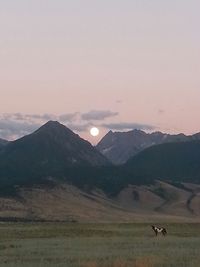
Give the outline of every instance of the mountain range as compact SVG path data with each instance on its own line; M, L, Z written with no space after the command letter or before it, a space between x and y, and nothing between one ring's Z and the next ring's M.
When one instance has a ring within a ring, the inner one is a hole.
M131 131L125 132L115 132L109 131L96 146L97 149L114 164L118 165L126 162L132 157L147 148L156 145L165 143L178 142L183 142L187 141L200 140L200 133L195 134L193 135L187 136L183 134L172 135L159 132L147 133L143 131L135 129Z
M55 121L49 121L33 133L12 142L3 142L0 151L0 218L6 220L67 220L90 221L124 221L149 219L154 220L166 218L170 220L198 220L200 214L199 210L200 198L200 145L199 134L188 136L182 134L173 136L160 133L149 134L136 130L123 134L127 136L133 136L137 141L135 147L141 148L129 153L134 155L129 157L125 163L114 164L97 150L103 143L110 147L109 140L117 145L112 137L116 133L109 132L100 142L96 148L63 125ZM120 149L126 151L127 143L123 140L118 148L125 142L125 147ZM119 137L125 141L126 138ZM143 144L146 139L145 145L138 145Z

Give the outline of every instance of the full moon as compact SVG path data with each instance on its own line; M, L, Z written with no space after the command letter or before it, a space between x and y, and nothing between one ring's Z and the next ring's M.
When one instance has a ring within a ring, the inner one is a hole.
M99 129L96 127L92 127L90 130L90 134L95 137L96 135L97 137L99 133Z

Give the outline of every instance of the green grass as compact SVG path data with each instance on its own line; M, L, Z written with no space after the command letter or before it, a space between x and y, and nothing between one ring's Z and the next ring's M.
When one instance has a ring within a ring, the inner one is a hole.
M30 267L35 266L40 267L53 267L51 266L66 267L196 267L200 266L200 224L165 224L169 234L165 237L161 236L155 237L149 224L87 224L41 223L28 223L24 224L16 223L4 223L0 225L0 266L13 267Z

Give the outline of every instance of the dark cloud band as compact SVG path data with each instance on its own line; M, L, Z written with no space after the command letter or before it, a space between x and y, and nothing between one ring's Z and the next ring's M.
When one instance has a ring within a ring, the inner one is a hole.
M113 112L109 110L92 110L88 112L81 115L81 119L84 120L88 121L92 120L96 120L100 121L105 119L108 118L113 117L118 115L118 112Z
M41 125L50 120L57 120L66 125L67 127L76 132L84 132L88 131L91 126L94 125L93 121L98 121L99 123L95 126L105 128L111 130L115 130L120 131L136 129L145 130L153 130L157 128L152 125L136 123L128 123L124 122L120 123L103 123L104 120L118 115L118 112L113 112L109 110L92 110L87 113L82 114L78 112L62 114L63 115L45 114L24 114L20 113L4 114L0 115L0 138L11 140L19 138L23 136L31 133L41 126Z

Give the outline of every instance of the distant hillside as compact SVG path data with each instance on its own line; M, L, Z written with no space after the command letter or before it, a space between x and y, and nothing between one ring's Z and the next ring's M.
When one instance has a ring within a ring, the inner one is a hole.
M173 183L177 183L184 182L200 184L200 141L192 141L172 143L168 143L152 146L148 148L129 159L127 163L122 165L103 168L98 172L98 179L95 181L99 181L99 187L111 195L117 194L129 185L148 185L153 184L157 180Z
M143 131L139 130L133 130L126 132L115 132L109 131L102 139L97 145L96 148L114 164L122 164L126 162L130 158L145 149L151 146L164 143L175 142L181 142L185 141L200 140L200 133L191 136L187 136L183 134L174 135L166 134L160 132L156 132L148 134Z
M0 220L7 221L57 221L80 222L145 222L168 222L170 221L175 222L180 221L184 222L193 221L199 221L200 215L199 207L200 201L200 186L193 184L180 184L177 186L158 181L154 184L149 186L128 186L123 189L114 197L109 197L99 190L94 190L89 193L65 183L57 185L53 187L43 186L24 187L19 189L17 196L0 196Z
M68 173L68 169L71 169L79 167L93 167L105 165L110 165L107 159L88 142L82 139L76 134L66 127L57 122L50 121L44 125L32 134L26 136L10 143L3 148L0 153L0 185L7 185L32 183L36 183L41 180L48 178L61 178L66 177Z
M0 138L0 150L6 145L10 142L6 140Z
M110 166L98 168L86 168L81 172L79 168L76 175L74 175L74 184L84 189L84 183L86 188L99 188L110 196L118 195L117 194L129 185L148 185L152 184L157 180L159 180L171 183L177 183L184 182L200 184L200 141L189 141L185 142L169 143L152 146L134 156L125 164L117 166Z
M187 141L189 142L170 143L153 146L141 152L137 155L131 158L124 166L127 171L133 178L132 182L134 183L136 180L150 182L156 179L168 181L184 181L196 183L200 183L200 141Z

